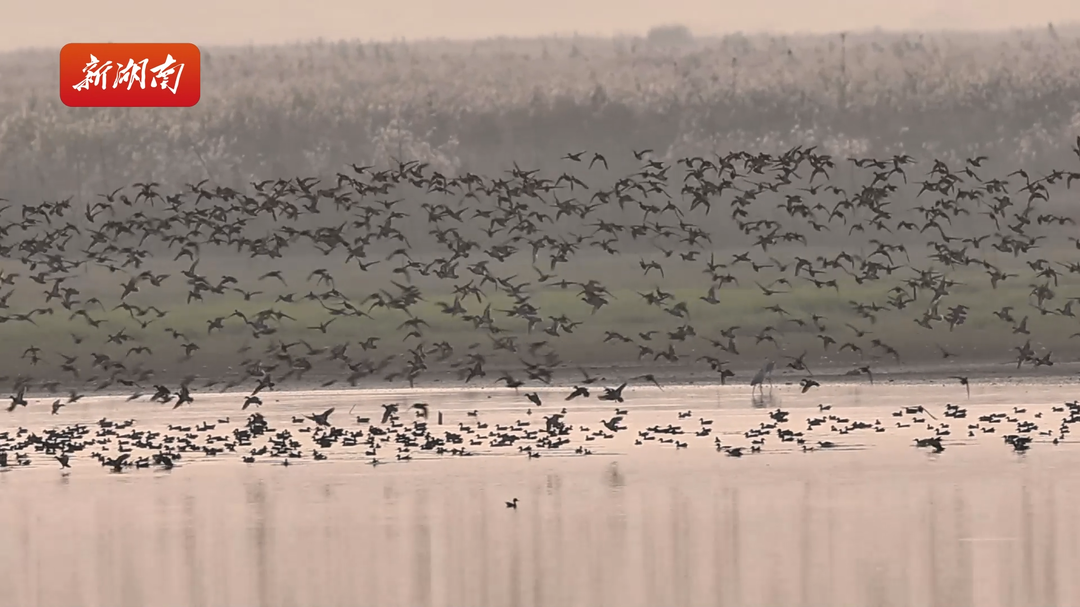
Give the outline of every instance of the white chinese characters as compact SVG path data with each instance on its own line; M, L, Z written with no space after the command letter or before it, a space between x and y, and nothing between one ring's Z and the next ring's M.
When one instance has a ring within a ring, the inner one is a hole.
M94 55L90 53L90 60L82 70L84 78L72 87L76 90L83 91L99 85L102 90L108 90L108 73L113 67L117 68L112 81L112 90L125 86L128 91L137 83L140 89L146 89L148 57L138 62L130 58L126 64L109 61L102 62ZM150 69L151 76L149 84L151 88L156 88L176 94L185 65L176 61L171 54L167 54L165 60L160 64Z
M113 66L111 61L107 61L102 65L97 57L92 54L90 56L90 62L86 64L82 71L85 75L84 79L72 87L76 90L82 91L99 84L104 91L107 87L107 81L106 77L107 73Z
M137 63L133 59L129 59L128 64L118 71L113 83L114 89L127 82L127 90L131 90L133 84L137 81L141 89L145 89L145 82L146 66L149 59L145 59Z
M175 94L184 68L184 64L180 64L176 68L176 62L171 54L167 54L165 61L161 64L151 69L155 75L151 82L152 87L158 86ZM168 88L169 77L176 71L176 77L171 88Z

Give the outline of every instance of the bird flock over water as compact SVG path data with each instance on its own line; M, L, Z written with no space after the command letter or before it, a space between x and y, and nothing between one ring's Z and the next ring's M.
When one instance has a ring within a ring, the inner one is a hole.
M485 421L486 416L505 417L504 412L475 410L462 413L457 421L445 419L441 410L433 421L428 403L417 402L403 411L398 403L383 403L380 417L346 414L335 420L336 407L288 419L294 428L276 428L260 411L234 421L228 417L194 425L170 424L163 428L138 428L136 419L112 420L103 417L98 422L60 425L33 432L25 428L0 432L0 472L55 460L65 472L79 456L117 473L150 468L169 470L190 460L237 457L246 465L262 461L286 466L327 460L332 454L349 461L364 461L373 466L434 458L516 455L534 459L542 457L614 455L631 443L614 441L620 433L631 432L633 449L655 446L677 450L707 448L736 459L768 450L771 454L862 448L870 442L858 435L905 431L914 447L937 455L949 446L975 444L985 435L999 436L1015 453L1024 454L1036 441L1056 445L1068 439L1072 425L1080 422L1080 402L1074 401L1051 407L1049 412L1019 407L969 416L969 409L949 402L935 411L924 405L904 406L892 413L892 421L857 419L857 409L848 416L837 415L827 403L793 413L779 407L763 413L768 418L742 431L714 432L714 418L679 410L665 423L655 421L673 412L644 414L652 421L632 431L627 424L632 415L623 395L627 383L598 389L595 399L618 404L605 416L594 408L571 410L575 399L593 396L589 387L577 386L545 413L540 413L544 397L535 392L528 398L538 409L527 408L524 416L505 423ZM506 506L517 509L517 498ZM571 424L572 417L586 422Z
M876 364L903 364L905 353L883 337L883 319L905 323L893 334L931 344L940 362L959 357L940 338L966 324L994 327L1017 340L1008 359L1017 368L1049 368L1057 361L1042 341L1080 338L1071 275L1080 275L1080 240L1069 207L1080 170L1060 169L1033 175L1021 169L993 178L983 156L953 167L938 159L924 165L904 153L882 158L835 158L809 146L779 154L734 152L666 161L651 150L631 151L638 170L612 177L605 155L584 151L567 153L565 173L550 178L514 165L504 175L443 175L421 162L394 160L389 169L352 165L331 178L272 179L237 189L200 182L171 191L156 182L137 183L85 202L0 203L0 329L5 335L11 413L42 405L61 417L90 392L123 391L149 407L198 408L201 392L236 393L238 411L262 407L265 393L291 385L363 387L452 375L467 385L502 386L542 408L541 387L572 383L567 400L588 397L598 378L570 356L584 347L606 347L651 372L630 374L610 366L605 372L622 378L597 396L620 404L631 381L661 389L664 371L706 367L720 385L736 379L742 367L768 361L747 383L758 389L770 382L775 366L799 375L802 394L826 381L810 369L821 363L873 381ZM288 430L273 431L258 410L229 435L212 435L215 424L177 428L178 437L132 429L134 421L68 426L40 435L21 430L0 434L4 454L32 448L55 454L61 462L106 436L156 453L143 459L97 454L112 468L174 461L185 449L215 454L242 449L264 434L269 442L243 456L301 457L300 445ZM333 444L380 444L461 454L478 443L531 442L528 452L563 446L571 433L562 413L546 416L542 430L517 425L466 438L483 424L436 437L423 405L409 424L393 409L365 432L330 425L331 409L308 417L316 457ZM643 329L604 325L605 308L629 298L664 321ZM726 324L733 290L752 302L760 326ZM585 436L600 439L618 431L625 414L616 414ZM992 300L1011 285L1023 285L1023 299L998 306ZM859 302L850 293L878 285L881 297ZM630 274L653 288L623 290L619 281ZM812 288L824 304L805 305L794 295ZM692 276L690 288L664 286L673 275ZM641 441L666 434L651 427ZM968 376L953 377L971 394ZM597 263L606 270L583 279Z

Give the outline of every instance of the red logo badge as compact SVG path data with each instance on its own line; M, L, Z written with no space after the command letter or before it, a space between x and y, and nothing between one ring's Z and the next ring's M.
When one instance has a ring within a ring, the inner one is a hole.
M196 45L188 43L69 43L60 50L60 100L69 107L192 107L199 101L201 92L200 83L201 76L200 51Z

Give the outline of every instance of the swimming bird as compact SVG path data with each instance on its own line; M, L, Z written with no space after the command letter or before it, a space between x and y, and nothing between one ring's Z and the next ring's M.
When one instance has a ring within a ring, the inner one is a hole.
M617 415L608 420L602 420L602 424L610 431L614 433L620 430L625 430L625 427L619 426L619 423L624 419L622 415Z

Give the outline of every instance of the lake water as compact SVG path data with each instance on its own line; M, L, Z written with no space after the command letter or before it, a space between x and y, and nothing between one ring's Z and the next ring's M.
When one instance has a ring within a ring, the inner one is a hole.
M937 605L941 606L1080 605L1080 539L1075 513L1080 491L1080 448L1069 438L1057 445L1038 435L1030 451L1020 456L1001 440L1016 423L968 439L967 428L982 413L1027 408L1019 417L1056 431L1062 414L1049 411L1080 394L1080 385L1021 384L973 385L970 401L960 385L835 384L800 395L798 387L776 386L772 403L791 411L791 429L806 430L805 417L833 415L885 425L888 431L836 435L826 425L807 435L807 444L830 439L837 447L806 452L770 437L761 452L734 459L716 451L713 441L750 447L742 432L769 420L766 411L750 407L748 387L628 388L627 430L610 440L582 441L533 459L512 449L475 448L473 457L435 457L414 450L412 462L395 462L393 450L379 455L386 465L370 466L360 447L327 449L328 461L313 462L307 442L302 459L285 468L276 458L243 465L239 453L208 457L190 453L171 471L152 468L113 474L82 453L65 474L51 457L30 452L33 464L0 472L0 606L491 606L820 606ZM433 432L480 420L493 426L528 418L535 427L543 413L568 405L567 423L597 429L615 406L595 400L563 402L561 390L539 391L546 404L526 416L527 401L509 390L270 393L261 410L274 428L299 432L291 416L337 407L330 421L353 430L356 414L375 415L381 402L430 402ZM4 430L132 417L144 429L232 418L215 431L240 426L242 396L196 394L197 403L180 408L91 396L52 417L45 398L4 417ZM912 447L912 438L932 435L924 422L898 429L891 413L904 405L925 404L939 419L945 401L968 407L968 419L953 421L941 455ZM639 429L681 423L688 449L651 441L633 445ZM710 437L694 437L701 418L714 420ZM575 446L586 445L593 455L573 455ZM445 428L434 427L437 412L443 412ZM503 505L516 496L517 510ZM822 401L834 408L819 414Z

